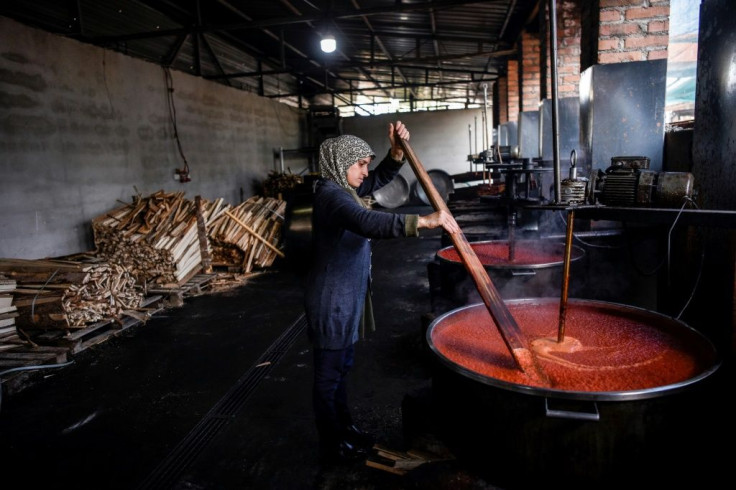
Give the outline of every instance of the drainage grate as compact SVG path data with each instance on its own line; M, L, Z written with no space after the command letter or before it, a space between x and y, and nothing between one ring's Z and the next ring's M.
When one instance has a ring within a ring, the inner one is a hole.
M139 489L172 488L181 474L219 431L226 424L234 417L260 382L288 350L294 341L302 334L306 327L306 320L303 313L263 354L256 362L212 408L203 418L142 483Z

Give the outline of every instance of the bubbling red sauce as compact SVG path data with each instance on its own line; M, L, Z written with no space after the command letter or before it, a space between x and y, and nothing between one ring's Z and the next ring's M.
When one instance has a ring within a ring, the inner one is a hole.
M480 242L470 243L471 247L482 264L490 266L497 265L504 265L527 266L563 262L565 249L563 244L554 244L531 241L515 241L513 258L509 258L509 245L508 241L490 242ZM455 247L447 247L437 252L437 255L443 259L453 262L461 263L461 258ZM572 253L575 259L579 252L573 248Z
M517 322L545 379L529 376L518 368L485 306L481 304L455 311L436 324L432 329L431 340L438 352L457 365L478 374L512 383L568 391L601 392L641 390L670 385L689 380L713 366L715 355L709 343L694 331L666 317L644 311L623 308L619 305L568 302L565 325L565 339L558 344L559 301L507 304Z

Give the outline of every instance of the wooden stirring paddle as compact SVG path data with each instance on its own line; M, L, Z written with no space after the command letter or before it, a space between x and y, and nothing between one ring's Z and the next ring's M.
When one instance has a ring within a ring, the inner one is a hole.
M483 300L504 341L517 365L525 374L538 380L542 380L546 378L539 369L531 352L527 347L519 327L491 280L488 274L461 230L449 235L466 268L472 277ZM435 211L443 210L451 214L446 204L435 187L430 177L406 140L402 139L397 133L395 137L400 143L404 153Z

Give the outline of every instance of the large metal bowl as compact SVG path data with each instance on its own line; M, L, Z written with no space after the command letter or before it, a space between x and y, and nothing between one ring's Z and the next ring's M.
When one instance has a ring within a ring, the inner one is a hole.
M451 194L454 193L454 182L451 176L446 171L439 169L432 169L427 171L428 174L435 188L443 201L447 202ZM428 197L424 191L418 180L415 180L412 185L412 189L411 193L413 198L417 199L427 205L432 205Z
M490 482L502 488L564 488L568 489L682 488L685 475L697 481L708 472L699 470L717 449L712 444L713 427L709 420L714 406L720 399L716 374L720 364L715 349L708 339L681 322L654 312L617 304L570 299L568 309L592 304L614 315L632 315L672 334L693 350L702 363L702 369L679 381L643 389L612 391L572 391L512 382L479 373L451 359L436 347L434 338L439 329L458 321L485 321L488 325L488 336L499 335L483 303L468 305L436 318L428 327L426 338L431 351L433 416L437 434L458 458L465 461ZM538 304L560 302L558 298L524 298L505 301L510 307L529 308L532 313Z
M656 397L683 390L713 374L720 365L715 347L707 338L681 321L646 309L608 302L580 299L569 299L567 305L566 336L573 337L603 329L604 325L592 324L575 324L573 318L577 311L588 309L596 311L600 316L611 319L613 324L631 320L661 335L657 342L674 342L698 367L697 372L691 376L661 385L644 388L621 389L614 391L581 391L523 384L481 374L467 365L460 364L450 359L436 343L437 335L444 329L450 329L458 335L476 328L479 323L487 323L487 342L500 348L500 355L508 354L499 332L488 313L485 305L481 303L470 305L448 312L434 320L429 327L426 335L429 348L446 367L474 381L506 390L546 397L594 401L611 401L636 400ZM524 309L526 314L533 311L533 316L538 319L553 313L547 322L552 328L558 325L559 298L523 298L506 300L506 304L514 316L515 308ZM628 345L647 342L646 332L642 329L633 331L633 335L641 335L641 341L636 338L630 339ZM525 331L526 325L519 321L522 334L528 336L527 340L531 342L534 336ZM607 368L613 377L620 375L613 366ZM589 349L605 349L610 346L586 345ZM555 337L558 333L553 328L548 331L548 337ZM491 358L486 362L496 362L496 358ZM488 350L497 354L499 350ZM648 363L648 369L654 364ZM583 377L587 372L581 371Z
M517 270L538 269L563 266L566 244L559 242L544 240L515 240L516 260L510 260L497 254L495 250L505 246L508 250L508 240L497 240L472 242L469 244L486 270L500 269L507 270ZM436 259L442 263L463 266L461 259L453 245L440 249L436 254ZM585 255L585 251L580 247L573 245L571 249L571 262L577 261ZM520 254L524 254L523 258Z
M410 187L407 180L401 174L397 174L393 180L388 184L373 192L373 197L380 206L391 209L399 207L408 201L410 193Z

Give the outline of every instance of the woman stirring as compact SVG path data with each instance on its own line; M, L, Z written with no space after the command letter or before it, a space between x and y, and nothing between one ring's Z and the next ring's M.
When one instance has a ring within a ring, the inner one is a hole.
M313 403L320 444L320 457L324 463L344 463L363 459L374 439L355 425L348 408L346 379L354 360L354 345L365 332L374 330L370 288L371 276L371 239L407 237L417 237L419 229L443 227L449 234L460 230L451 214L441 210L428 215L400 214L372 210L361 199L387 184L399 173L405 157L398 138L409 140L409 130L399 121L389 125L390 151L373 171L367 169L376 155L364 140L352 135L343 135L325 140L320 147L319 161L321 178L316 182L312 218L313 261L306 283L305 305L309 336L313 345L314 357Z

